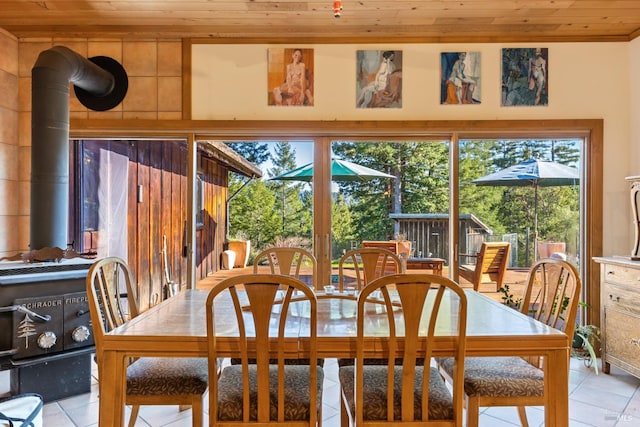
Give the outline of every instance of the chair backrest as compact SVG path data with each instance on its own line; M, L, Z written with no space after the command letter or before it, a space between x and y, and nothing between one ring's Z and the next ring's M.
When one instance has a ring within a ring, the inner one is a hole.
M310 425L316 425L317 417L317 301L313 290L299 280L289 276L274 274L251 274L226 278L210 291L206 304L209 369L212 378L216 378L219 366L216 339L221 335L228 335L229 328L237 329L239 340L237 356L242 367L243 422L250 422L250 381L257 381L257 421L264 423L270 422L270 392L275 387L270 384L269 362L278 366L276 399L278 408L277 421L284 422L285 394L284 368L286 359L300 358L309 360L309 409ZM218 414L217 382L211 380L209 392L210 405L209 414ZM249 379L249 365L256 365L257 378ZM217 307L227 306L218 314ZM227 308L233 305L233 313ZM308 391L296 390L301 393Z
M254 257L253 270L254 274L260 273L260 267L262 263L266 262L269 267L271 274L278 274L290 276L299 279L316 288L317 272L317 262L315 256L305 249L296 247L274 247L263 250ZM307 272L311 273L311 280L304 280Z
M521 311L526 314L548 325L565 332L568 336L572 337L575 326L579 299L581 290L581 281L579 274L574 266L565 261L547 258L533 264L529 271Z
M383 248L388 250L397 255L397 241L362 241L361 246L363 248Z
M367 248L358 248L347 252L339 259L339 290L342 292L347 284L347 271L353 273L355 280L357 290L360 290L374 280L386 275L404 273L407 265L401 260L399 256L389 250L382 247L369 247ZM353 270L350 269L352 264Z
M94 336L97 349L102 347L102 335L123 324L130 319L138 315L136 292L127 263L119 257L107 257L97 261L90 267L86 279L86 289Z
M496 281L502 283L508 265L510 250L510 243L506 242L483 242L476 260L475 272L475 276L479 278L479 283L490 281Z
M361 246L363 248L384 248L389 250L401 258L409 258L411 254L412 246L411 241L405 240L391 240L387 241L362 241Z
M387 421L394 422L394 399L401 399L401 421L414 421L414 397L416 368L422 367L423 371L421 412L423 421L428 420L430 364L435 340L450 335L454 361L453 401L454 419L460 421L458 425L462 425L464 358L466 341L467 299L461 287L449 278L430 274L397 274L382 277L370 283L359 294L357 306L356 378L356 424L360 425L363 415L363 371L365 364L364 344L366 339L374 338L384 343L381 348L388 366L387 395ZM401 359L402 363L401 378L394 378L399 371L392 369ZM394 395L394 382L401 381L401 395ZM452 319L443 323L442 319Z

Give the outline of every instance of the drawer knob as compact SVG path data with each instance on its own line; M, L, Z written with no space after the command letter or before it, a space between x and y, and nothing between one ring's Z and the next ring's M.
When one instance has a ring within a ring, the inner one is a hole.
M620 301L620 297L618 296L619 297L614 297L614 296L610 294L609 296L610 300L616 300L614 301L618 302Z
M640 340L637 338L632 338L631 341L632 344L637 346L640 347Z

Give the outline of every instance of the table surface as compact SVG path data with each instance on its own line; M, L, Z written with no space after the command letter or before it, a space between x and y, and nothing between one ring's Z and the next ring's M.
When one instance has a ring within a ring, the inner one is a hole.
M112 396L100 402L100 426L121 425L123 418L124 378L126 356L207 356L205 303L208 291L186 290L147 311L106 335L103 341L102 370L109 373L109 381L100 381L101 396ZM565 334L524 315L477 292L466 290L468 305L467 334L467 356L541 355L546 357L549 369L555 375L545 375L549 392L547 396L546 424L560 427L568 425L568 373L569 339ZM318 357L355 357L355 302L341 295L330 297L319 295L318 306ZM229 326L226 340L222 338L217 339L217 345L223 352L228 346L229 356L233 356L232 351L235 331ZM436 333L443 336L436 353L447 354L450 350L450 340L443 338L452 334L442 327Z

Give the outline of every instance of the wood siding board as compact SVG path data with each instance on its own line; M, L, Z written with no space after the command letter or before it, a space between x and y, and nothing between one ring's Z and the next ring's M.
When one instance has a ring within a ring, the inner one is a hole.
M135 145L130 143L126 143L127 156L129 160L128 167L128 179L127 214L128 229L129 234L127 240L127 261L129 265L133 280L139 284L140 261L138 255L138 244L139 236L136 230L139 230L138 223L137 188L138 178L138 154ZM138 304L140 304L140 295L138 290Z
M180 272L181 283L187 283L187 258L184 249L186 247L187 217L187 186L187 173L188 153L187 144L185 143L181 146L180 155L180 195L180 205L181 237L177 249L177 253L180 257Z
M173 207L172 176L172 154L171 152L172 146L171 142L162 142L162 149L161 172L161 202L160 211L161 215L160 248L160 269L161 267L160 280L164 287L166 281L164 272L167 268L171 275L172 280L173 262L171 256L172 252L169 246L174 239L173 230L173 215L172 211ZM164 251L163 239L165 235L167 240L166 255ZM167 259L167 266L164 265L164 259Z
M140 311L143 311L149 308L151 304L151 289L149 285L151 279L150 274L150 261L149 257L151 245L149 239L150 234L149 221L149 191L143 191L142 202L137 203L137 213L138 221L137 234L138 246L136 255L139 262L138 283ZM143 189L149 189L149 164L148 141L139 141L137 144L138 164L137 184L142 186Z
M156 141L153 141L148 143L149 151L149 184L145 189L149 196L149 283L151 303L154 304L162 300L163 292L163 284L161 262L163 206L162 200L165 195L165 190L162 185L162 153L164 143L160 143Z

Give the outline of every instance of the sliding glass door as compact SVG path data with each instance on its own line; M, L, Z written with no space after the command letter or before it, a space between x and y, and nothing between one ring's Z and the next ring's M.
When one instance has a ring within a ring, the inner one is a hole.
M458 265L474 263L473 257L485 241L505 241L511 245L509 269L524 271L537 259L551 255L565 258L578 266L582 251L581 180L584 138L503 139L482 137L466 138L451 133L451 137L404 139L319 138L302 141L275 141L228 144L263 169L263 179L246 184L246 179L230 179L229 239L251 239L254 252L268 246L302 246L314 252L319 264L320 283L327 284L338 279L338 259L348 251L363 246L363 242L399 242L398 251L409 260L408 267L433 272L425 263L429 259L442 260L443 274L458 279ZM553 173L572 171L576 174L546 177L535 180L523 176L516 183L512 180L481 182L482 178L534 159L556 166ZM458 219L451 224L451 213ZM453 170L458 171L454 181Z
M447 261L449 257L450 155L450 143L446 140L422 138L418 140L333 140L331 144L331 202L332 280L337 279L339 258L349 250L365 246L387 245L403 258L412 259L437 258ZM407 263L411 267L417 264Z

